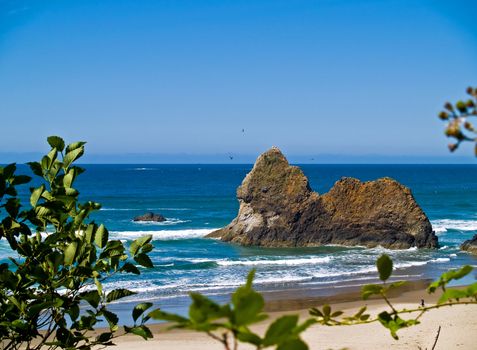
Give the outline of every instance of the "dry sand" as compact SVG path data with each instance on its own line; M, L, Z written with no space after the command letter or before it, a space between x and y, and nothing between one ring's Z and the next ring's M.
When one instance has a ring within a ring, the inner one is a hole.
M352 326L329 327L320 325L313 326L304 333L303 338L309 345L311 349L368 349L431 349L439 326L441 326L441 332L435 349L445 350L454 349L477 350L477 305L463 305L431 310L422 317L419 325L399 331L400 340L394 340L386 329L378 323ZM200 333L184 330L165 331L166 326L164 324L150 326L154 334L154 340L144 341L140 338L128 335L118 338L116 342L118 350L127 349L148 350L153 349L190 350L219 350L224 348L219 343ZM302 321L308 316L308 308L312 302L316 306L331 301L334 309L340 309L351 315L366 303L371 314L375 314L388 308L381 300L373 300L363 301L358 299L358 292L339 295L327 300L288 300L281 303L274 302L268 305L269 309L284 309L288 311L271 311L269 319L253 327L254 331L263 334L271 321L284 314L299 313ZM393 302L397 307L410 309L418 306L421 299L425 299L428 304L436 301L436 296L429 296L421 285L414 285L417 290L404 291L392 297ZM252 349L254 348L242 343L238 349ZM343 303L343 299L351 300Z

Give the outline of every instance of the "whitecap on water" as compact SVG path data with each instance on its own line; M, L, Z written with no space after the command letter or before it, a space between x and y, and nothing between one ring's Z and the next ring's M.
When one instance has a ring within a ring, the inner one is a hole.
M331 261L331 257L308 257L306 258L301 258L295 259L291 258L279 259L265 259L243 260L216 260L215 262L220 266L225 266L244 265L248 266L269 265L279 265L294 266L298 265L319 264L329 263Z
M159 222L151 221L130 221L133 223L138 225L153 226L166 226L175 225L177 224L191 222L191 220L183 220L176 218L168 218L164 221Z
M439 220L432 220L431 223L433 228L436 233L442 233L446 232L450 229L458 230L463 231L477 231L477 220L464 220L442 219Z
M201 238L214 231L218 229L186 229L182 230L170 230L148 231L111 231L110 234L116 238L123 239L135 239L142 236L149 235L149 234L153 236L153 240L177 240L182 239Z

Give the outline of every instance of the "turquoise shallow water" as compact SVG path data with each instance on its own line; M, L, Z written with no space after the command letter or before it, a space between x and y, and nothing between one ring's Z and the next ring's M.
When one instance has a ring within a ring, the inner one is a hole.
M375 280L374 264L378 255L385 251L395 260L397 278L408 279L434 278L446 269L468 263L477 266L477 259L459 250L457 246L477 232L477 166L471 165L301 165L313 189L321 193L328 191L341 176L352 176L365 181L389 175L411 188L416 199L429 217L439 238L441 248L437 250L410 250L390 251L380 248L369 249L330 246L317 248L278 249L243 247L203 238L208 233L227 224L235 217L238 207L234 192L252 165L85 165L87 171L79 177L77 185L83 200L93 200L103 204L103 208L94 217L95 221L105 223L113 237L129 242L134 238L149 233L153 234L155 248L151 254L155 267L147 270L143 268L141 276L121 276L107 284L105 288L126 287L139 293L126 301L143 300L155 300L160 306L181 311L185 306L185 297L189 291L199 291L220 298L242 283L250 268L257 268L256 288L263 291L296 289L307 290L363 284ZM159 212L167 218L167 222L154 224L134 223L132 218L147 211ZM3 241L0 245L0 257L2 262L10 253ZM26 168L20 167L20 171L26 172Z

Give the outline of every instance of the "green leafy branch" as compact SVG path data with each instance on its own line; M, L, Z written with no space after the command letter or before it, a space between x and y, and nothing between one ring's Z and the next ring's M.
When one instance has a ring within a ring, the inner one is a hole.
M449 151L454 152L462 142L469 141L475 143L475 154L477 157L477 130L469 119L477 116L477 88L468 87L466 91L470 98L465 101L461 100L453 104L449 102L445 103L444 110L439 113L439 118L444 121L448 122L445 132L446 136L454 138L456 142L448 145Z
M371 284L363 286L361 292L362 298L366 300L375 295L383 299L389 307L389 310L382 311L375 318L366 312L368 307L364 306L353 315L343 316L343 311L333 311L329 305L324 305L321 309L317 308L313 308L309 310L310 315L314 317L317 323L329 326L354 325L378 322L390 331L392 337L398 339L397 333L400 329L419 324L419 320L425 312L442 307L457 305L477 304L477 282L465 288L448 288L449 282L463 278L472 271L472 267L467 265L455 270L450 270L441 275L439 279L428 286L427 290L429 294L434 293L439 289L443 292L442 293L436 304L410 309L400 309L393 305L391 300L388 296L389 292L404 285L406 281L397 281L389 284L385 282L391 277L393 269L393 263L391 259L388 255L384 254L378 258L376 265L382 284ZM400 316L404 314L418 314L411 318L405 319Z
M78 190L74 187L75 181L84 170L74 164L83 155L85 142L76 142L66 146L60 137L52 136L47 139L51 149L39 162L27 163L40 183L39 187L31 187L29 201L26 205L20 201L16 187L30 183L31 177L23 175L16 175L16 164L0 167L0 211L5 215L0 224L0 239L6 239L10 247L18 256L9 258L10 262L0 264L0 341L5 349L39 349L43 347L89 349L96 345L113 345L112 341L117 334L119 317L107 308L110 303L136 293L122 288L107 292L103 290L103 283L118 273L141 274L135 263L148 268L154 266L147 254L153 249L150 236L142 237L131 243L128 251L120 240L111 240L106 226L87 220L92 213L100 209L101 205L91 201L80 203ZM133 311L134 327L124 327L125 332L139 335L146 339L153 336L144 324L149 318L144 316L137 322L138 318L152 305L147 302L136 306ZM94 338L88 334L102 319L108 323L108 330Z

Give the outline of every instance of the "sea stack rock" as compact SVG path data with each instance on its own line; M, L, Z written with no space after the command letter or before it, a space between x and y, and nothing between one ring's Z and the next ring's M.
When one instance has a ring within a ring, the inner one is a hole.
M413 197L410 190L393 179L384 178L364 183L354 178L344 178L338 181L328 193L321 195L312 191L307 178L298 167L289 165L287 160L278 148L274 147L258 157L252 170L245 178L236 192L240 205L237 217L227 226L212 233L208 236L244 245L252 245L272 247L300 247L333 244L352 246L358 245L372 247L380 245L387 248L404 249L412 247L425 248L436 248L438 243L430 222Z
M154 212L150 212L143 215L135 217L133 220L133 221L138 222L161 222L166 221L166 218L160 214L152 213Z
M461 249L467 251L472 254L477 255L477 234L475 235L474 235L472 239L468 240L467 240L461 245Z

